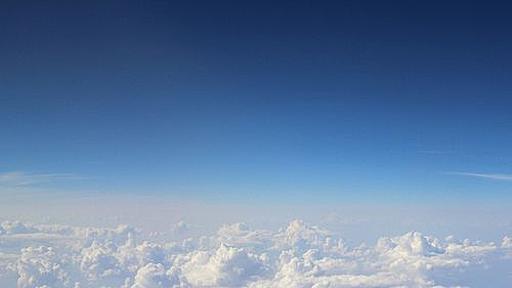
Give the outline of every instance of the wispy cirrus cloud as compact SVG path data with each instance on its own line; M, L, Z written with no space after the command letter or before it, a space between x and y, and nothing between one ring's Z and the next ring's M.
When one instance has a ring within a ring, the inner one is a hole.
M462 172L446 172L446 174L455 175L465 176L472 177L488 179L493 180L508 181L512 181L512 174L490 173L482 173Z
M21 171L11 171L9 172L0 173L0 186L9 186L13 187L24 186L28 186L46 183L53 183L58 181L71 180L82 179L82 177L76 175L71 173L29 173Z
M454 151L442 150L419 150L418 153L423 154L435 154L433 155L442 154L452 154L453 152Z

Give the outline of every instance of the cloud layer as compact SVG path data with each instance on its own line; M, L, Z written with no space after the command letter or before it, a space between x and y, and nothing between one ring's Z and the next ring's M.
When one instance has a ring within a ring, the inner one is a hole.
M53 225L36 225L13 221L3 222L0 226L0 286L25 288L44 287L112 287L135 288L172 287L307 287L316 288L339 287L485 287L485 283L493 283L493 287L509 287L512 283L512 237L505 237L498 243L464 240L460 241L452 237L441 239L415 232L393 237L381 237L375 245L350 245L336 234L295 219L285 227L275 231L252 229L244 224L239 223L221 226L214 235L186 238L178 242L163 240L153 236L143 239L137 230L128 226L120 226L115 229ZM186 234L186 225L179 222L180 234Z

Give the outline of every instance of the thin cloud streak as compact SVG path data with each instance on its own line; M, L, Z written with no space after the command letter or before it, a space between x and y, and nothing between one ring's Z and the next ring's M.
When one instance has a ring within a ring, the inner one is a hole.
M450 154L454 153L452 151L436 150L419 150L418 153L423 154Z
M13 187L21 186L27 186L40 184L47 183L52 183L57 181L82 179L84 178L71 173L29 173L21 171L13 171L9 172L0 173L0 186L15 186Z
M481 178L504 181L512 181L512 174L491 174L481 173L461 172L448 172L445 174L456 175L465 176Z

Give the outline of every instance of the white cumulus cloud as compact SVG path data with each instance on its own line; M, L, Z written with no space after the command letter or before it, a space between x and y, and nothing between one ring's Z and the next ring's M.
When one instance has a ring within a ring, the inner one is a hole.
M161 287L187 288L202 287L282 287L289 288L367 287L483 287L481 283L493 283L493 287L510 287L512 283L511 274L503 271L512 271L512 237L506 236L497 243L467 240L457 240L453 237L442 239L416 232L390 237L382 237L373 245L349 245L335 233L305 223L296 219L277 231L254 229L245 224L238 223L221 226L216 233L187 239L177 242L155 238L144 239L137 230L129 226L120 226L115 228L80 227L56 225L38 225L14 221L3 222L0 226L0 287L38 288L59 287L83 288L92 287L146 288Z

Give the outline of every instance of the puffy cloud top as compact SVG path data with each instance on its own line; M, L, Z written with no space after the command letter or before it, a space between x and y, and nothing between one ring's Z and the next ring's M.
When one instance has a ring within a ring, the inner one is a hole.
M400 236L379 238L375 246L362 245L351 247L334 233L305 223L299 220L293 220L285 227L276 231L252 229L247 224L237 223L223 226L213 235L191 238L178 242L169 242L153 239L143 239L136 229L129 226L122 226L112 229L90 227L86 228L56 225L35 225L14 221L3 222L0 226L0 287L34 288L65 287L77 288L99 287L140 288L167 287L183 288L202 287L282 287L299 288L356 287L444 287L471 286L475 275L481 272L481 277L502 278L499 283L512 283L506 274L488 275L494 264L500 266L499 272L512 268L512 237L504 237L499 245L471 240L458 241L451 237L443 240L416 232L410 232Z

